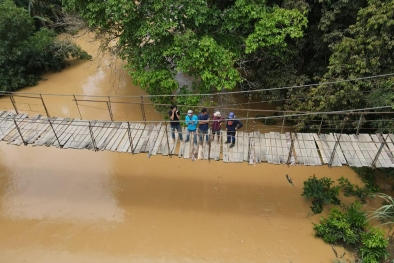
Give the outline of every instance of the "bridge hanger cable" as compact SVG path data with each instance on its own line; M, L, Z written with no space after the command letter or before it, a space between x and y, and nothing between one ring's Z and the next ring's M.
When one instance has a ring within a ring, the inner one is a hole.
M258 89L242 91L235 91L221 92L201 94L181 94L171 95L167 94L159 95L139 95L109 96L115 98L139 98L143 97L147 98L162 97L172 97L176 96L179 97L202 96L226 95L231 94L248 94L257 92L270 91L289 89L303 88L310 87L315 87L321 85L329 85L342 83L363 80L381 78L385 77L394 76L394 73L390 73L386 74L383 74L356 78L344 80L340 80L311 84L298 85L282 87L274 88ZM102 97L108 98L108 95L95 95L73 94L66 94L44 93L20 92L0 91L0 93L5 95L10 94L27 94L34 95L57 96L78 96L100 98L104 98Z

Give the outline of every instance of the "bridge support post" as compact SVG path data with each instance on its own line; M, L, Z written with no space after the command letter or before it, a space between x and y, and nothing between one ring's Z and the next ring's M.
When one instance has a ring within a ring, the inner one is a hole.
M363 114L360 114L360 118L358 122L356 133L356 135L359 135L359 131L360 129L363 116Z
M340 141L340 139L342 135L345 124L348 118L346 117L345 117L342 124L341 132L337 139L332 152L331 155L328 165L331 169L332 165L332 163L334 159L336 151L336 149Z
M76 103L77 108L80 118L81 120L82 118L82 117L79 106L78 102L75 96L76 95L73 95L75 103Z
M170 158L172 158L172 153L169 145L168 132L168 128L167 121L165 121L165 129L167 144L167 146Z
M285 121L286 115L284 114L282 123L281 132L282 134L283 132Z
M9 95L12 104L17 115L18 113L19 115L19 112L16 106L16 103L12 94L10 94L10 97Z
M50 119L49 118L47 119L55 136L59 145L60 148L63 148L63 145L61 145L59 138L56 133L54 128Z
M146 122L146 118L144 104L144 97L142 96L140 96L141 100L140 105L142 117L143 121Z
M130 151L131 149L132 154L134 154L133 147L133 143L131 135L130 124L131 123L127 122L128 126L128 134L130 146Z
M40 98L46 113L47 117L50 118L50 116L44 101L42 96L40 92Z
M14 123L19 134L24 145L25 145L26 147L27 143L24 139L21 132L19 127L18 126L16 121L14 117L13 119Z
M318 131L318 135L320 135L322 125L324 117L322 117L321 120Z
M291 132L290 135L291 143L288 156L287 162L286 162L288 166L290 166L292 154L294 150L294 140Z
M110 97L109 95L108 98L107 107L108 109L111 121L114 121L113 116L111 104Z
M92 130L91 123L89 120L88 124L89 122L89 130L91 137L92 142L94 149L94 151L98 151L98 150L94 136L94 134Z
M382 140L382 142L374 159L372 163L371 162L371 167L377 168L376 167L376 163L382 151L387 139L389 135L388 133L385 139L382 135L383 142Z

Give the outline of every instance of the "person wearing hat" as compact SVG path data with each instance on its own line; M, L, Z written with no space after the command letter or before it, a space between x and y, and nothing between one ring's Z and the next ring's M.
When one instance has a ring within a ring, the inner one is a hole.
M226 123L227 139L227 140L225 143L227 144L231 142L230 148L233 148L235 144L235 139L236 131L242 127L243 127L243 125L239 120L235 119L235 116L233 112L230 112L228 119Z
M177 108L177 106L173 104L173 106L172 104L168 113L170 119L171 131L172 139L175 140L175 129L178 132L180 141L182 141L183 140L182 135L180 124L180 112Z
M203 136L205 133L206 141L207 143L209 139L208 135L209 125L210 118L206 108L203 108L201 112L198 117L199 121L199 136L200 144L204 143L203 142Z
M224 121L219 111L217 111L213 114L212 131L212 141L213 141L215 137L215 133L217 136L217 142L220 143L220 136L221 126Z
M198 117L195 115L194 115L192 110L188 110L187 115L185 118L185 122L187 126L187 135L185 143L189 141L190 135L191 132L193 135L193 140L196 145L197 143L197 137L196 132L198 121Z

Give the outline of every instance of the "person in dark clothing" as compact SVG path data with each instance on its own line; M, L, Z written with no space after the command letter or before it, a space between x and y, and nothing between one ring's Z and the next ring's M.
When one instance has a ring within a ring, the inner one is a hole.
M236 131L242 127L243 127L243 125L239 120L235 119L235 116L233 112L230 112L228 119L226 122L227 140L225 143L227 144L231 142L230 148L234 147L235 143L235 139Z
M207 135L206 136L206 142L208 142L208 137L209 121L210 119L206 108L203 108L201 112L198 117L199 123L199 138L201 145L203 142L203 134Z
M220 138L221 126L224 121L219 111L216 111L213 116L212 127L212 142L214 139L216 133L217 136L217 143L220 143Z
M182 141L183 140L181 128L179 120L180 120L180 112L177 108L177 106L173 104L173 106L172 104L168 113L170 119L171 131L172 139L175 140L175 129L178 132L180 141Z

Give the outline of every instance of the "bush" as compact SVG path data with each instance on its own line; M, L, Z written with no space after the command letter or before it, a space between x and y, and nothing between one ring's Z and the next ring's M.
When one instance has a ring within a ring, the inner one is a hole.
M314 174L313 177L308 178L308 180L304 182L304 186L302 196L305 196L307 200L311 199L313 205L311 208L314 214L322 213L323 209L323 205L332 204L340 205L340 201L338 198L340 186L331 186L334 182L329 178L325 177L318 179Z
M344 191L344 195L347 197L352 196L357 196L363 204L364 203L366 202L366 198L371 197L373 197L374 194L378 192L377 186L371 186L371 184L366 184L365 187L360 187L357 185L352 184L348 179L342 176L342 177L338 179L339 184L343 191Z
M367 263L380 262L380 259L387 258L388 254L387 248L388 242L383 233L380 229L370 227L367 221L367 217L365 212L361 210L361 202L356 202L345 208L343 213L337 208L333 208L327 218L321 218L320 224L314 224L315 236L322 238L326 242L332 244L342 245L349 249L353 249L357 250L358 255L362 260L363 263Z

